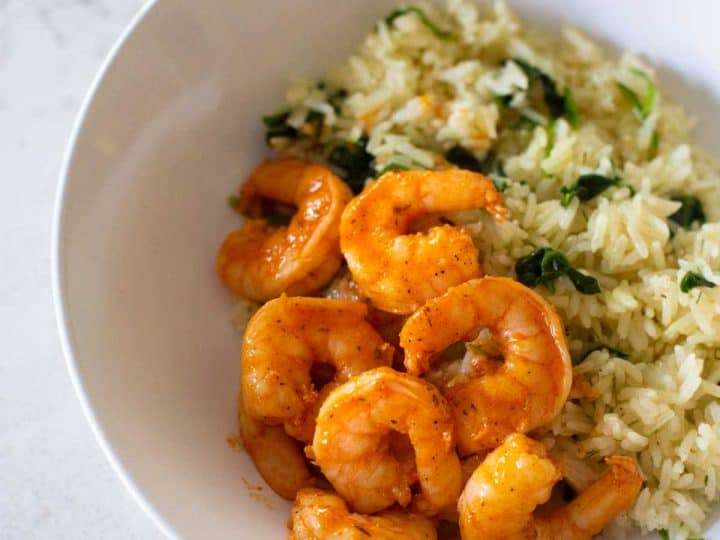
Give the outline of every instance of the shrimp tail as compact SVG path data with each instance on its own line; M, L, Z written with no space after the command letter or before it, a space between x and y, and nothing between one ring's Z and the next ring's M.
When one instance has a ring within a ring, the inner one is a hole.
M246 414L241 402L238 417L241 437L246 450L250 455L259 473L271 488L280 496L289 500L293 500L300 489L313 486L313 480L298 443L286 434L282 426L268 426Z
M536 521L537 540L564 539L573 540L589 538L599 533L620 513L630 507L641 488L642 482L636 463L633 459L625 456L611 456L606 459L609 469L594 483L587 488L568 504L538 517Z

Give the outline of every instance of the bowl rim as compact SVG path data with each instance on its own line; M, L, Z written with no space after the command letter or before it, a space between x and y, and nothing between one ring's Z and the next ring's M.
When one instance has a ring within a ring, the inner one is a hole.
M65 204L71 168L76 156L78 138L85 125L89 111L109 69L125 44L134 33L141 22L157 3L157 0L146 0L122 31L103 60L83 98L81 105L75 118L63 156L60 169L53 208L50 267L52 296L56 322L62 352L75 394L80 403L85 419L89 424L96 441L115 474L130 493L135 501L154 524L167 538L175 539L180 537L172 526L143 493L108 440L104 430L96 417L93 405L87 393L75 356L75 349L71 325L69 321L66 283L64 272L65 252L64 248L65 228Z

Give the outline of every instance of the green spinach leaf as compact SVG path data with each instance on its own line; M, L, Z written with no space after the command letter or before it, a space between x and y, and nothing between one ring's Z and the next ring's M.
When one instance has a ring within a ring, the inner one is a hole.
M707 279L701 274L696 272L688 271L681 280L680 284L680 288L683 293L688 293L692 288L702 287L715 288L717 284Z
M518 280L526 286L533 287L543 284L550 290L554 292L554 281L565 274L573 284L576 290L582 294L596 294L600 292L599 282L593 277L583 274L574 268L563 254L549 247L541 247L516 262L515 269Z
M564 104L567 118L572 127L578 129L576 128L580 127L581 122L579 114L577 110L577 106L571 89L568 86L565 90L563 97L564 97Z
M552 118L558 118L564 115L568 112L566 106L566 99L564 95L559 93L555 81L548 75L536 67L520 59L514 58L510 60L519 66L531 82L538 79L542 85L544 101Z
M336 113L340 113L344 100L347 98L348 94L347 90L340 88L330 96L329 95L328 101L335 111Z
M580 176L572 186L564 186L561 188L562 198L561 203L563 207L567 208L570 204L573 198L575 197L584 202L592 199L610 187L617 186L621 180L618 176L609 177L598 174L592 173Z
M686 229L690 228L692 224L696 222L702 225L706 222L706 217L701 202L697 197L690 195L681 195L672 197L672 199L681 203L681 207L668 218L680 226Z
M476 172L485 172L485 166L469 151L462 146L456 145L449 149L445 155L445 159L460 168Z
M233 194L233 195L228 196L227 200L228 204L233 210L237 210L239 207L240 201L238 196Z
M363 136L353 143L347 143L333 147L328 157L329 161L343 171L342 177L345 181L356 194L363 190L365 180L374 175L374 156L367 152L367 148L368 136Z
M262 117L262 120L266 128L266 143L270 144L272 138L281 137L294 138L298 136L298 132L294 127L287 125L286 122L290 115L290 111L282 111L273 115L267 115Z

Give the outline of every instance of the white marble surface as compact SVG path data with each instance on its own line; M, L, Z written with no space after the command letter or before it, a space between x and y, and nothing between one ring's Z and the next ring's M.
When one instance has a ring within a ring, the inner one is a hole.
M81 101L103 59L144 0L0 0L0 228L2 255L0 259L0 475L0 539L153 539L162 537L115 476L98 447L85 420L66 371L57 336L50 287L50 237L52 210L62 156Z

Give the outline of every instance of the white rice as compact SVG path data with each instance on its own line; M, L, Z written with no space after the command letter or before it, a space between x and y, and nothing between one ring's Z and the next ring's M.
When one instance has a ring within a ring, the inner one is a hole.
M599 279L600 294L580 295L564 277L556 283L555 293L541 286L537 290L555 305L566 325L576 366L573 397L551 427L538 434L550 449L575 467L578 484L596 475L603 457L613 454L632 455L639 463L646 483L632 510L618 522L640 526L643 530L668 529L672 538L683 539L699 533L720 488L720 288L697 288L683 294L678 285L687 271L694 271L720 285L720 206L711 203L719 196L720 166L689 140L692 119L658 92L652 109L640 124L616 83L621 82L642 96L647 87L635 69L654 79L654 69L632 53L612 59L580 31L567 27L558 39L527 32L504 3L498 2L486 14L466 0L448 0L446 8L420 4L430 20L453 35L452 40L439 40L414 13L399 17L391 27L381 21L346 63L331 74L324 89L314 81L295 79L288 92L289 124L302 128L311 109L324 114L324 128L318 139L325 147L368 134L368 151L375 156L377 171L391 163L416 168L447 168L444 153L458 144L482 159L491 148L504 163L504 173L512 182L503 195L510 219L499 225L481 210L453 216L473 232L487 274L514 276L514 263L540 245L559 249L576 268ZM505 58L520 58L549 74L561 89L571 87L582 123L575 129L562 117L554 125L554 144L548 154L548 118L527 105L528 76L513 62L502 64ZM623 182L586 202L575 199L564 209L559 190L586 173L617 174ZM680 193L699 197L708 219L704 225L672 234L667 218L681 206L669 196ZM503 127L495 96L513 93L511 105L540 124L528 130ZM349 92L340 110L334 110L328 98L337 87ZM275 147L284 152L308 152L308 146L279 140ZM601 349L585 355L600 345L627 352L628 361ZM581 379L593 386L592 396L579 390ZM653 132L660 138L657 153L652 155Z

